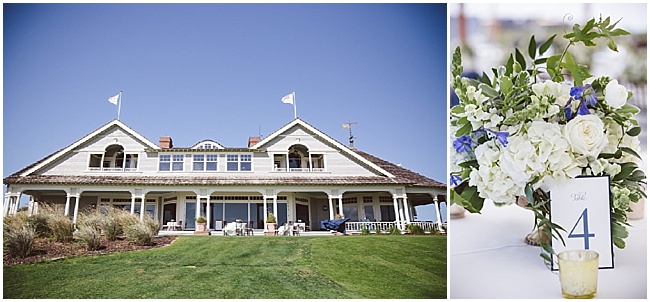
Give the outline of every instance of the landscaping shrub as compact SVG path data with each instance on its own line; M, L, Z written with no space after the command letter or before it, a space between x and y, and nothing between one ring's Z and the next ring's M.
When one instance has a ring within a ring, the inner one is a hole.
M115 241L116 240L118 236L122 235L123 230L117 218L110 213L105 217L104 234L105 235L107 240L111 241Z
M363 229L362 227L361 234L362 235L370 235L371 233L369 229L368 231L368 229L364 227Z
M152 236L154 236L158 235L160 229L160 225L159 222L149 215L145 215L145 216L142 223L146 226Z
M4 234L3 243L4 250L10 256L15 257L24 258L30 254L33 248L35 235L33 227L27 223L27 217L24 215L19 215L15 216L9 216L4 218L3 225L3 236Z
M76 235L79 240L82 241L88 250L96 250L100 249L101 245L101 230L95 228L87 225L80 227Z
M378 235L380 235L382 233L380 228L378 226L375 230L375 234Z
M392 235L401 235L402 233L400 229L395 226L391 226L389 229L388 233Z
M139 245L152 245L152 237L151 232L147 226L143 223L137 223L129 226L125 228L125 232L127 239L135 242Z
M406 228L409 233L415 235L424 235L425 233L424 229L423 229L418 225L412 224L408 224Z
M78 218L77 225L79 229L86 228L91 228L97 230L101 235L101 231L105 229L106 221L106 216L97 211L93 211L86 213L82 213Z
M48 226L51 231L55 241L63 243L72 242L73 238L74 227L72 222L69 217L64 216L63 214L57 213L51 213L47 216Z
M52 232L47 223L48 219L47 213L46 213L40 211L28 217L26 223L32 227L37 238L45 238L51 236Z

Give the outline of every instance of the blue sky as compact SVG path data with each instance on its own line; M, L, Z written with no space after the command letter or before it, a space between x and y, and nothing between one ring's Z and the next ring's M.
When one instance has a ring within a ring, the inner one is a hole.
M279 99L295 90L298 116L342 143L347 143L348 132L340 127L343 122L354 121L355 146L359 149L439 181L446 182L446 103L447 85L446 8L444 4L67 4L4 4L3 159L3 178L88 134L117 116L117 108L106 100L123 90L120 120L155 143L160 136L172 136L175 147L189 147L203 139L213 139L227 147L245 147L249 136L268 135L293 119L293 108ZM419 210L420 218L433 219L432 207Z

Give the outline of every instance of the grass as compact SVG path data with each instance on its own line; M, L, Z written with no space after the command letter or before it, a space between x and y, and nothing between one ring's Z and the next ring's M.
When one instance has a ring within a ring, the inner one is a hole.
M296 299L307 298L446 298L446 236L381 236L275 237L179 237L171 246L156 249L96 256L85 256L34 264L4 267L3 282L4 298L49 298L53 299L76 298L258 298Z

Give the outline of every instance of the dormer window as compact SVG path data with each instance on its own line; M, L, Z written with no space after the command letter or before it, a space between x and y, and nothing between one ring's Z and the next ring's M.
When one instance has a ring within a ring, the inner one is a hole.
M88 169L91 171L110 171L114 172L133 171L137 171L138 163L138 153L127 153L121 145L111 145L106 148L104 153L94 153L90 154Z
M279 172L324 172L325 170L324 155L311 153L305 145L297 144L290 147L285 154L273 154L274 171Z
M190 148L195 149L222 149L225 148L216 142L211 140L205 140L196 144L192 147Z

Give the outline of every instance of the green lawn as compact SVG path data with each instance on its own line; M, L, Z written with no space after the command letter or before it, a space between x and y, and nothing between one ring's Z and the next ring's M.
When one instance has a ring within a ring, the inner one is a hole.
M316 237L209 237L180 237L170 246L156 249L96 256L87 256L27 265L4 267L3 286L5 298L261 298L446 298L447 275L446 236L338 236Z

